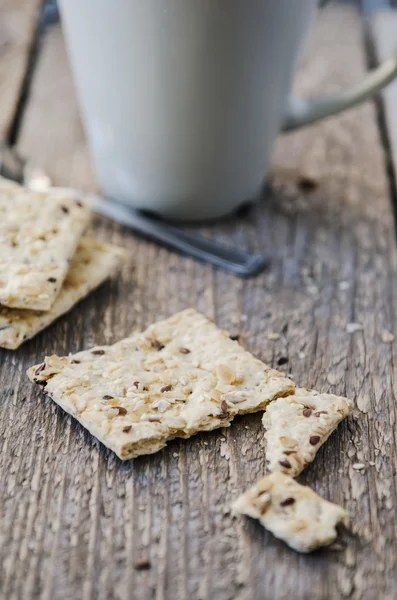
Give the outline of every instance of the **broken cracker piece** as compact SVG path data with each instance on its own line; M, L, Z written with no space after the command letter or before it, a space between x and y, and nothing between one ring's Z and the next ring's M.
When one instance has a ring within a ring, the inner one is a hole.
M145 332L123 340L111 346L96 348L63 358L55 356L46 357L44 363L29 369L28 374L31 380L43 386L46 394L72 415L95 436L122 459L153 453L164 447L168 441L176 437L187 438L198 432L228 426L236 414L254 412L265 408L268 403L278 397L295 391L293 382L281 373L270 368L246 351L224 331L218 329L214 323L191 308L149 327Z
M251 488L237 499L232 508L237 512L256 519L276 537L282 540L298 552L307 553L312 551L319 547L331 544L337 537L336 525L340 523L347 525L347 513L343 508L323 499L307 486L300 485L292 478L282 473L273 473L264 477Z
M46 312L29 310L21 310L0 306L0 347L11 349L16 349L26 340L31 338L50 324L61 315L70 310L73 306L110 276L117 271L124 253L122 249L112 245L102 243L89 239L82 239L71 263L70 269L67 275L61 290L50 310Z
M91 211L88 205L81 200L55 190L44 192L32 191L0 178L0 304L13 308L49 311L62 286L63 281L69 268L69 262L75 251L79 240L90 219Z
M313 390L301 389L296 389L294 394L271 403L263 417L263 424L266 429L265 438L267 443L266 450L266 457L271 471L281 471L295 477L302 471L307 464L313 461L318 450L340 423L349 413L352 407L351 401L345 398L329 394L322 394Z

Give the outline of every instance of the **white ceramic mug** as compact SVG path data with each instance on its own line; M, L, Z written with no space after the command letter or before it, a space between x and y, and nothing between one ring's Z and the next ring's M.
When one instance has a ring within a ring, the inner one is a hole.
M397 71L397 59L390 61L368 76L359 86L336 97L310 102L298 99L288 103L288 95L303 41L317 6L316 0L60 0L61 14L85 126L99 183L105 195L137 208L153 211L166 217L191 220L218 217L231 212L243 203L256 198L260 193L266 173L274 140L280 129L291 129L339 111L367 97L393 78Z

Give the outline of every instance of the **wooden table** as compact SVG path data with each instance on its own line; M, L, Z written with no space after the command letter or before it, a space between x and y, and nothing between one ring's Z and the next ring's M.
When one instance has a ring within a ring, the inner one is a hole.
M208 234L256 251L271 251L272 267L255 279L245 281L169 252L104 219L95 220L95 236L128 247L131 258L120 277L105 285L17 352L0 351L0 525L1 599L127 599L188 600L335 599L397 598L396 379L396 343L383 343L382 330L396 333L397 255L394 218L397 157L397 82L384 94L384 104L373 102L278 141L274 159L272 185L264 201L246 214L206 229ZM260 414L237 419L231 428L169 444L167 450L123 464L28 382L25 369L48 353L64 354L99 344L108 344L192 304L239 338L250 351L274 366L281 355L290 357L283 369L301 383L354 398L354 415L338 429L300 479L325 497L350 509L353 523L352 535L343 535L339 547L307 556L297 555L254 522L232 518L229 507L238 494L264 474L265 462ZM94 190L95 183L74 98L74 93L59 24L37 30L41 0L0 0L0 135L45 168L56 184ZM330 92L357 79L376 58L365 40L372 37L378 58L390 53L397 29L396 14L372 15L365 28L353 3L329 6L320 17L310 55L298 77L297 90L304 94ZM296 186L301 175L313 178L319 185L310 192ZM363 325L355 334L345 331L349 322ZM137 570L137 562L150 559L151 569ZM280 333L280 339L268 340L268 332ZM364 471L354 470L354 463L365 463Z

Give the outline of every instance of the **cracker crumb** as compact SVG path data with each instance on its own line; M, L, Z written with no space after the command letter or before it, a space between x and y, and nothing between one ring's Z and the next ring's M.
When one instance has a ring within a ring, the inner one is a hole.
M350 322L352 323L348 323L346 327L346 332L350 334L363 330L363 325L357 322Z
M375 462L373 461L369 461L369 465L371 466L375 466Z
M356 463L352 465L353 469L357 470L361 470L365 468L365 464L363 463Z
M382 342L389 344L390 344L394 341L395 337L391 332L385 329L385 330L382 331L381 336Z
M268 332L267 337L270 340L275 340L275 341L280 339L280 334L276 332Z

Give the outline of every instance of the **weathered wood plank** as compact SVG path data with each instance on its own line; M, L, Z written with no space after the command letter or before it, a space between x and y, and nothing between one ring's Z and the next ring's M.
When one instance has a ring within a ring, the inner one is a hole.
M0 139L6 139L12 126L29 60L31 48L38 22L39 11L43 0L0 0Z
M371 16L370 22L371 32L377 55L379 61L385 60L393 54L397 52L397 9L393 10L384 10L376 12ZM397 177L397 80L389 85L382 93L390 148L392 154L391 159L393 164L394 172Z
M70 73L64 43L58 27L48 29L43 49L36 67L35 79L31 88L31 97L18 140L18 148L24 156L33 158L39 165L45 165L49 175L54 181L66 183L73 181L76 186L85 189L92 189L94 185L94 177L88 155L84 136L75 103L74 88ZM56 126L56 134L52 129Z
M132 261L119 279L106 285L43 334L15 353L0 352L1 403L0 424L0 507L0 559L3 594L8 598L190 599L249 600L280 598L353 599L394 598L397 581L395 446L395 346L381 343L381 330L397 331L395 308L396 258L395 236L385 164L373 105L368 105L278 141L275 158L276 181L264 201L238 222L230 220L212 230L219 237L230 235L242 245L273 252L272 268L253 281L244 282L138 239L124 229L99 219L95 229L98 236L119 242L131 250ZM302 478L327 498L349 507L355 526L355 536L345 538L345 548L300 558L252 522L231 519L229 502L264 472L263 434L259 415L238 419L230 429L174 443L157 455L122 464L95 441L50 401L39 396L26 379L25 368L46 353L63 353L117 340L132 330L192 304L234 332L252 352L274 365L282 354L290 358L285 368L298 382L352 396L357 403L354 417L340 427ZM59 184L71 184L88 188L94 185L64 60L59 31L54 28L46 41L18 147L35 156ZM326 10L319 23L310 60L298 80L298 91L306 94L332 90L355 79L364 71L365 63L360 22L354 10L336 5ZM311 175L319 181L318 189L304 195L283 172ZM361 322L364 330L349 336L345 330L348 322ZM150 557L151 570L133 570L138 560ZM351 468L356 461L367 464L363 474ZM269 330L282 333L279 341L267 340Z

